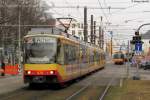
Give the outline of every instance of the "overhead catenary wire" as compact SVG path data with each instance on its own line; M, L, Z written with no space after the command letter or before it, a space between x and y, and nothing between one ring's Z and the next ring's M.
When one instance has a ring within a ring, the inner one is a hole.
M104 2L105 7L107 7L107 5L106 0L103 0Z
M81 18L83 17L81 15L82 15L78 7L80 6L78 5L77 10L79 13ZM78 1L78 3L79 5L79 0Z
M109 21L106 14L102 8L101 10L107 22L108 24L109 22ZM98 0L98 2L101 9L102 7L100 0Z
M107 21L108 22L109 22L105 13L103 9L102 10L102 11ZM98 2L101 9L102 7L100 0L98 0Z
M130 6L129 6L124 9L121 9L111 13L111 15L114 14L118 13L127 9L132 8L139 5L140 4L134 4Z
M68 16L64 14L59 12L54 9L50 9L52 10L57 14L63 16L61 17L65 17ZM71 15L69 16L77 19L84 19L82 18L81 18L74 16Z
M110 13L107 13L103 10L108 9L110 8L108 7L101 7L103 6L101 0L98 0L99 2L100 7L99 8L97 7L92 6L94 7L87 6L87 7L90 11L90 9L99 9L97 10L101 9L103 14L106 19L107 22L109 22L108 16L109 18L108 14ZM80 4L76 6L72 6L72 5L72 3L69 3L68 4L66 7L64 6L55 6L56 9L64 8L65 10L65 8L69 8L70 7L70 9L74 9L74 8L78 10L79 12L80 8L83 8L83 6L80 6L83 4ZM123 11L130 8L137 6L138 4L137 3L126 7L112 7L109 9L119 9L119 10L114 12L114 14L119 14L119 12ZM117 4L121 3L119 4L130 3L128 2L106 2L108 3L104 5L108 5L109 3L113 3ZM79 15L82 15L78 13L78 16L82 17ZM104 0L104 4L106 1ZM122 30L122 31L126 31L124 30L126 29ZM78 4L79 2L79 0L78 0ZM74 17L76 16L75 14ZM71 4L71 5L68 5L70 4Z
M113 10L120 9L125 9L125 7L110 7L112 8L107 7L103 7L91 6L86 6L88 9L115 9ZM85 6L81 6L77 5L75 6L55 6L52 8L57 8L58 9L62 8L67 9L69 8L74 9L79 8L83 9Z
M67 5L70 6L70 5L67 0L64 0Z
M68 4L70 3L66 0L65 1L65 3L69 6L73 6L70 4ZM72 16L70 15L72 14L68 13L68 17ZM68 11L69 13L69 8ZM70 10L71 10L71 9L70 8Z

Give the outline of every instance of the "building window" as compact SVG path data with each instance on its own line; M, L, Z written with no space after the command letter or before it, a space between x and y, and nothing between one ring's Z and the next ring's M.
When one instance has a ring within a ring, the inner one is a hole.
M72 30L72 35L75 35L75 30Z
M81 28L83 28L83 24L81 24Z
M77 26L74 24L72 24L72 28L75 28Z
M81 35L82 33L80 29L78 32L78 35Z
M80 23L76 24L78 25L78 28L80 28Z

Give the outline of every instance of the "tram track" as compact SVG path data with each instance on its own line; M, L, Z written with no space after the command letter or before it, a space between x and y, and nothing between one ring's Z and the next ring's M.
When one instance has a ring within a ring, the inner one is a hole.
M36 90L25 87L24 88L17 90L7 94L1 95L1 96L0 100L40 100L37 98L44 96L45 94L50 93L51 90L47 90L43 89L44 90L37 90L36 88Z
M102 86L100 85L101 86L93 84L97 82L97 80L95 80L88 84L83 87L71 95L64 100L83 100L81 99L88 100L103 100L108 91L112 85L113 81L114 81L114 77L112 78L103 79L106 81L107 80L106 84L107 82L107 84Z
M95 100L103 100L103 97L104 99L106 93L108 92L108 88L110 88L111 84L109 83L112 83L110 79L111 78L104 78L106 79L102 78L104 79L101 78L101 80L105 80L105 83L109 82L108 83L105 87L105 85L100 86L93 84L97 82L97 80L92 81L89 83L88 81L92 80L91 79L91 78L88 80L86 80L88 83L87 85L81 86L76 85L78 84L73 84L70 86L66 88L57 90L45 89L45 88L41 90L39 89L33 89L25 88L17 91L13 93L12 94L1 98L0 100L61 100L59 99L64 100L80 100L85 98L85 99L89 98Z
M87 85L83 87L79 90L67 98L66 100L70 100L74 97L76 96L83 91L88 88L90 84Z
M104 98L106 95L111 86L113 81L114 81L114 76L109 82L104 90L104 91L100 97L99 96L99 100L104 100Z
M80 79L80 81L76 82L74 82L69 86L65 88L61 89L53 89L49 88L35 89L31 89L26 86L23 88L16 91L11 92L13 93L8 93L8 95L0 96L1 97L0 100L84 100L102 100L109 91L110 88L111 90L111 86L114 86L119 85L120 80L121 76L116 73L116 70L112 71L111 69L110 72L107 70L103 70L101 71L100 71L88 76L88 77ZM114 78L112 82L109 82L112 80L112 76L114 76ZM101 95L104 95L102 99L99 99L103 96ZM109 86L107 85L110 84ZM107 75L106 73L107 71ZM109 89L106 89L107 88Z
M49 88L37 89L28 89L26 86L26 88L15 91L12 92L4 95L1 95L0 100L61 100L59 99L63 100L69 95L73 94L71 93L76 91L80 88L82 87L76 86L74 84L66 88L62 89L55 89L57 90Z

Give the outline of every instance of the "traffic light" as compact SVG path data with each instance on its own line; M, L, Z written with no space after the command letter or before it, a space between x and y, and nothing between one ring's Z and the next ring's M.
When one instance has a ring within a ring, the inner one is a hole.
M136 31L135 34L137 37L139 35L139 31Z
M132 40L129 42L132 44L139 43L143 43L141 40L141 36L137 35L135 36L133 36Z
M132 38L136 40L134 41L141 41L141 36L135 36Z

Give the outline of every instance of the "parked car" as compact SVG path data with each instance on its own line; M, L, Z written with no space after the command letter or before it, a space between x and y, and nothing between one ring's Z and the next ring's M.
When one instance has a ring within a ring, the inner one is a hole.
M143 66L144 70L149 69L150 69L150 61L146 61L144 68Z
M142 61L141 59L140 68L144 68L146 66L146 62L147 62L144 58Z

